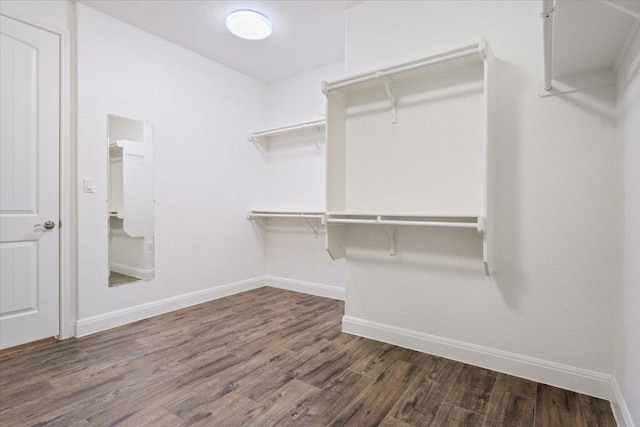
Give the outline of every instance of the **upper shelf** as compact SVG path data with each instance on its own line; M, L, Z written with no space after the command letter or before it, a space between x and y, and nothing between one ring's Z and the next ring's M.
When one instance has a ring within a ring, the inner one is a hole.
M332 92L347 93L358 91L385 84L390 93L389 81L392 85L412 80L432 74L436 74L453 69L483 62L486 57L486 43L483 39L480 43L467 46L458 49L381 69L351 76L330 82L323 82L323 93L327 95Z
M249 133L248 140L255 143L259 143L268 144L271 138L285 135L314 130L318 132L324 129L326 125L326 119L320 119L313 121L300 123L277 128L270 129L252 133Z

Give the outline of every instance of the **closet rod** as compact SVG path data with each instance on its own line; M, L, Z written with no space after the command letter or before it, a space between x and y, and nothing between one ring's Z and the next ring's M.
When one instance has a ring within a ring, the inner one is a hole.
M544 70L544 91L550 91L552 87L552 79L553 43L553 14L555 10L555 0L542 0L542 10L540 15L543 20L543 36Z
M267 136L274 134L282 133L290 131L312 127L320 127L325 125L326 119L320 119L314 121L308 122L271 129L253 133L249 136L252 138Z
M305 214L299 213L301 214L267 213L250 213L248 218L259 217L279 217L302 218L322 218L323 215L319 214Z
M389 77L396 74L409 71L416 69L438 64L465 57L475 55L479 55L484 56L484 46L480 44L461 51L433 58L428 58L419 62L402 65L384 70L377 71L358 77L354 77L347 80L337 81L326 85L324 89L324 93L334 90L339 89L353 85L379 79L385 77Z
M471 228L478 229L478 222L471 223L466 222L450 222L428 221L417 221L395 220L369 219L344 219L330 218L325 221L329 224L359 224L382 225L396 225L419 226L448 227Z

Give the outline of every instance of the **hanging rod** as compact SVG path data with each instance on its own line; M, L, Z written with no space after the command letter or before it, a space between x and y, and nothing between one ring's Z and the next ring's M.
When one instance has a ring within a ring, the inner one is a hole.
M552 87L552 70L553 48L553 14L555 10L555 0L542 0L542 10L540 15L543 20L543 41L544 63L544 91L550 91Z
M384 220L379 217L376 219L362 219L330 218L326 219L326 223L331 224L359 224L382 225L396 225L419 226L444 227L472 228L481 230L481 226L480 222L475 222L471 223L467 222L454 222L432 221L419 221L397 220Z
M392 76L396 74L438 64L473 55L480 55L483 59L485 56L485 47L484 42L479 44L474 45L455 51L448 53L430 57L420 60L360 75L332 82L323 82L323 92L326 94L331 91L366 82Z
M258 138L262 138L280 134L289 132L299 130L310 128L320 128L326 125L326 119L318 119L318 120L276 128L270 129L249 134L248 140L252 142L258 142Z
M260 217L268 218L272 217L277 218L322 218L324 214L318 213L255 213L251 212L247 215L249 219L254 218L262 218Z
M268 218L302 218L313 233L315 239L318 237L318 227L313 224L310 219L320 219L320 225L324 226L323 219L324 221L324 212L306 212L272 211L250 211L247 216L247 219Z

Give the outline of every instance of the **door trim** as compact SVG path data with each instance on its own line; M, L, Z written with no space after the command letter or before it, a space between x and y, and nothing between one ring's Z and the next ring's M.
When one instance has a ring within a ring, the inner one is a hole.
M60 221L62 225L59 231L60 241L59 253L60 257L59 272L59 338L64 339L76 336L77 305L77 281L76 214L75 175L76 161L73 155L75 151L75 123L74 114L76 110L75 100L71 96L76 85L72 85L71 35L69 30L58 28L26 14L10 10L5 6L1 6L0 11L1 15L24 23L59 36L60 56L60 115L59 158L60 173L59 190ZM71 19L75 20L75 5L69 3L73 13Z

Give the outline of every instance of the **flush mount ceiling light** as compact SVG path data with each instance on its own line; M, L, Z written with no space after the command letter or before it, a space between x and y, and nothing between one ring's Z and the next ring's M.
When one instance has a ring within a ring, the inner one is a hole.
M251 40L259 40L268 37L272 32L272 25L267 17L257 12L249 10L239 10L228 15L226 19L226 27L231 33L241 38Z

